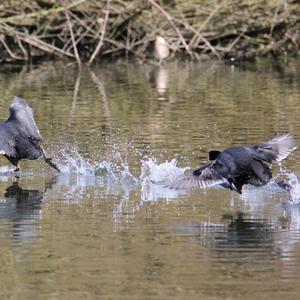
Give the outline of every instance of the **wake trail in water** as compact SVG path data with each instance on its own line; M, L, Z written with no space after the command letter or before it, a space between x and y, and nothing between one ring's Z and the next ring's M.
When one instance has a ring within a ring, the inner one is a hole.
M117 190L130 191L139 186L141 190L141 198L143 201L156 200L160 198L174 198L186 194L190 191L182 190L167 189L166 185L171 182L175 178L184 174L188 167L181 167L177 165L177 159L166 160L162 162L154 157L142 157L139 153L138 158L139 174L134 176L131 171L127 159L123 159L121 153L115 145L113 155L109 160L91 161L83 156L76 147L67 147L59 152L59 158L56 162L61 172L58 176L59 185L68 186L73 193L77 188L84 189L89 186L97 186L104 187L109 192ZM294 204L300 204L300 183L297 176L282 169L276 177L284 176L286 181L291 187L289 201ZM12 168L8 167L0 167L0 179L4 181L7 176L13 176ZM274 192L278 191L278 187L274 182L269 183L264 189ZM252 187L246 187L242 195L248 196L254 194ZM21 172L20 176L32 175L34 173L25 173ZM137 159L137 155L135 155L135 162Z
M135 176L130 172L128 163L120 158L119 158L117 162L105 160L97 162L91 162L80 154L78 150L74 148L75 149L63 151L61 154L61 160L64 162L57 162L57 164L60 169L62 174L89 176L97 176L110 177L113 179L130 178L135 182L158 184L163 184L183 174L188 167L181 167L177 166L177 161L175 158L169 161L159 163L156 158L151 157L149 158L142 158L140 162L141 164L141 171L139 176Z
M174 190L164 187L164 185L174 178L183 174L189 168L177 166L177 160L173 159L169 161L160 162L154 157L139 158L140 164L140 171L139 175L133 175L130 169L129 164L126 160L122 159L121 155L115 148L114 159L113 161L105 160L96 162L92 162L85 158L80 153L76 148L62 150L60 157L60 162L56 162L61 172L58 176L60 185L73 186L73 190L95 185L104 187L108 191L115 191L120 189L128 192L139 186L141 190L141 199L144 201L154 201L160 198L174 198L187 192Z

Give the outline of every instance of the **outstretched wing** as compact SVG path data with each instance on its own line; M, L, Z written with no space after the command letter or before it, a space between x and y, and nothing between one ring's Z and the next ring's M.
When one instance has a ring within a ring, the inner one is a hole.
M251 155L255 158L257 159L266 161L271 163L272 162L279 162L286 158L290 153L296 149L296 144L294 139L292 135L290 134L284 134L275 137L267 142L249 147L252 151Z
M28 106L25 100L19 97L15 96L10 107L10 115L6 123L12 123L17 122L19 123L18 130L19 130L28 137L33 139L37 141L41 141L42 137L36 125L33 114L33 110Z
M6 124L1 122L0 125L0 154L9 156L10 157L16 157L15 140L9 129L6 125Z
M220 175L215 168L214 161L200 167L189 174L182 175L176 178L170 183L165 187L176 189L186 189L205 188L216 185L224 183L228 183L228 180Z

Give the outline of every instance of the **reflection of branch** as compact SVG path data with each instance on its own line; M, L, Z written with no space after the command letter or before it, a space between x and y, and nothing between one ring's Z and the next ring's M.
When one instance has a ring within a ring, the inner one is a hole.
M11 97L11 95L18 94L19 92L20 86L22 86L22 83L25 77L24 75L28 72L28 66L25 64L24 64L21 70L22 71L19 71L17 75L14 79L14 80L9 81L9 83L3 91L4 91L4 94L1 95L4 99L8 97ZM26 75L28 75L27 73Z
M175 24L173 21L173 17L166 11L157 3L153 0L147 0L150 4L159 10L163 16L165 16L167 20L173 28L177 34L182 43L186 50L189 55L192 56L192 54L188 46L179 29Z
M110 109L109 107L108 100L104 85L103 84L101 81L92 70L89 70L90 72L91 77L94 83L97 85L98 89L99 90L102 97L104 112L107 117L110 117L111 115Z
M103 27L99 42L97 46L94 51L89 60L88 65L90 65L100 50L100 49L102 46L105 34L108 21L109 15L109 8L110 0L107 0L107 6L104 20Z
M76 107L77 99L80 85L81 73L79 69L79 72L78 72L74 88L72 100L72 103L70 115L70 118L71 120L73 116L76 109ZM70 126L70 121L71 121L70 119L69 124Z

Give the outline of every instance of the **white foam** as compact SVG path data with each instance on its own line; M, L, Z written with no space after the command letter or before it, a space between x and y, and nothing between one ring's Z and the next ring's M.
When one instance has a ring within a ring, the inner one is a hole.
M142 166L140 178L143 182L149 182L157 184L162 184L166 183L179 176L183 174L187 168L185 167L178 167L177 165L177 161L175 158L170 161L166 161L162 163L157 163L155 158L150 158L142 161Z
M300 204L300 185L298 177L293 173L288 173L286 174L288 177L288 182L291 187L290 194L290 202L294 204Z
M169 201L170 199L177 198L178 196L186 194L186 191L181 190L181 191L164 187L164 184L168 183L173 179L183 174L187 168L185 167L178 167L176 158L170 161L166 161L162 163L157 163L156 158L149 158L142 161L142 166L140 178L141 184L141 201L156 201L159 199L163 198Z

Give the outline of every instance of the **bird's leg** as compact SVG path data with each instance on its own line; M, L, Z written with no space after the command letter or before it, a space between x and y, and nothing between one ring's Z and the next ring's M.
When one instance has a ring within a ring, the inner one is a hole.
M18 164L17 163L15 170L14 168L13 172L19 172L20 170L20 168Z
M19 163L19 159L14 157L9 157L11 156L4 155L8 160L11 164L12 163L15 167L15 169L13 169L13 172L17 172L20 171Z
M52 162L52 158L48 157L47 156L45 150L40 146L42 153L44 159L47 164L59 172L61 172L60 170L55 163Z
M20 177L19 175L14 175L13 180L13 184L18 184Z

